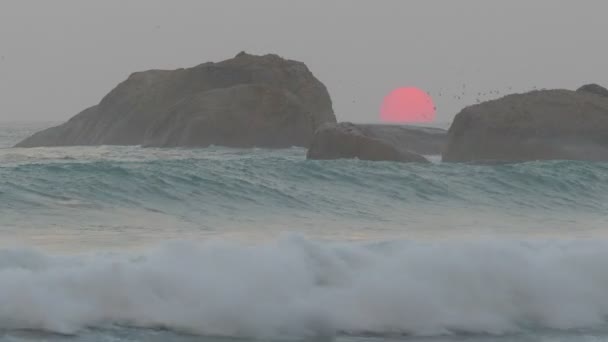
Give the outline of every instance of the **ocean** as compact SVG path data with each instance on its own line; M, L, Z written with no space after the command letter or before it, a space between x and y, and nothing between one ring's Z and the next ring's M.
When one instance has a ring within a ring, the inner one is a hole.
M431 165L351 160L306 161L304 149L165 149L108 146L20 149L10 148L21 139L52 123L1 123L0 128L0 341L328 341L351 342L394 341L608 341L608 164L565 161L534 162L499 165L448 164L431 155Z

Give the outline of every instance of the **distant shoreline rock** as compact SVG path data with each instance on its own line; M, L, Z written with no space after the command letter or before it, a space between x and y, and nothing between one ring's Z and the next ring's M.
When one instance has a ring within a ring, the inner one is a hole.
M583 87L577 91L563 90L545 90L509 95L499 99L467 107L456 115L448 132L448 143L442 159L447 162L515 162L539 160L567 160L608 161L608 97L599 96L604 88L594 85Z
M234 58L216 63L209 62L191 68L172 70L152 70L134 73L105 96L99 104L86 109L63 124L37 133L19 143L17 147L92 145L138 145L162 147L205 147L211 145L234 147L257 147L280 148L295 146L308 147L316 130L322 124L336 122L328 90L309 70L304 63L285 59L273 54L258 56L241 52Z
M577 89L577 92L584 92L594 94L605 97L608 97L608 89L605 88L597 84L587 84Z
M422 154L440 154L446 139L445 131L440 129L398 126L390 125L356 124L346 122L335 124L325 124L317 130L307 154L308 159L326 160L337 159L348 159L357 158L361 160L380 161L415 162L429 162Z

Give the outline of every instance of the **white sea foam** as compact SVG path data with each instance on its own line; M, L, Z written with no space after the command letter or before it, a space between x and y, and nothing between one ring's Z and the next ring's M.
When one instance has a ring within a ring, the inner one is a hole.
M140 255L53 256L26 249L0 250L0 329L33 329L72 334L84 328L117 324L141 327L162 327L195 333L254 337L330 335L341 333L400 333L432 335L460 332L503 334L529 328L570 329L603 325L608 312L608 241L480 242L393 242L368 245L319 243L299 237L289 236L266 244L248 245L224 241L212 241L201 244L173 242Z

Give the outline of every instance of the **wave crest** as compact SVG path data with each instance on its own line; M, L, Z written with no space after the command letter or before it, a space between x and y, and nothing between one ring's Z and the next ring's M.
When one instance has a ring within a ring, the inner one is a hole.
M296 235L259 245L247 245L217 240L200 244L174 242L142 254L121 254L59 257L21 249L0 251L0 329L33 329L72 334L86 327L101 327L114 324L142 327L161 327L198 334L249 337L309 336L364 333L383 334L443 335L461 332L503 334L530 328L570 329L602 326L608 313L608 241L561 241L511 242L485 241L464 243L448 242L425 243L408 241L367 244L336 244L313 242Z

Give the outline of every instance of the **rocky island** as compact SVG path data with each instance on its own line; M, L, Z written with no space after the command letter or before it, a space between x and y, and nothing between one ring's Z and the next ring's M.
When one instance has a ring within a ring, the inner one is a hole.
M558 89L533 91L526 93L509 95L499 99L467 107L457 114L448 132L448 143L442 160L449 162L515 162L537 160L569 160L608 161L608 90L597 85L586 85L575 91Z
M326 88L311 72L304 63L285 59L273 54L258 56L241 52L234 58L216 63L209 62L191 68L174 70L152 70L134 73L105 96L99 104L86 109L62 125L41 131L19 143L18 147L89 145L138 145L162 147L202 147L213 145L236 147L258 147L279 148L295 146L309 147L314 133L323 123L336 123L331 100Z
M336 124L325 124L316 132L307 155L307 159L338 159L357 158L362 160L381 161L416 162L428 162L422 155L437 155L441 154L445 144L446 138L445 130L433 128L393 125L369 124L355 124L347 122L343 122Z

